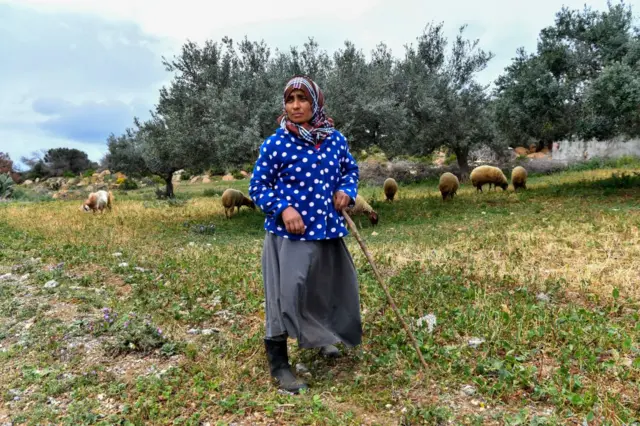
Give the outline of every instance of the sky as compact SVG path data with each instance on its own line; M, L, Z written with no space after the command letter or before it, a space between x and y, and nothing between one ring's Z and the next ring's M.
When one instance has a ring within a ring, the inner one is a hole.
M267 0L204 1L199 0L0 0L0 152L8 152L15 162L34 151L58 147L76 148L87 152L92 160L99 161L106 151L106 138L110 133L119 134L132 125L133 117L147 118L158 98L158 90L171 80L172 75L164 70L161 57L171 58L188 39L202 44L207 39L220 40L224 35L239 40L246 36L251 40L264 40L274 50L300 46L311 36L329 53L337 51L347 39L367 53L384 41L398 58L403 55L405 45L413 43L429 22L443 22L447 33L451 38L461 25L467 25L467 37L480 39L480 47L494 53L495 57L479 77L482 82L490 84L512 60L519 46L533 52L540 29L553 24L555 14L563 5L576 9L586 5L602 10L606 8L606 0L456 0L325 0L311 11L309 7L296 7L296 3ZM627 0L637 15L640 10L640 0Z

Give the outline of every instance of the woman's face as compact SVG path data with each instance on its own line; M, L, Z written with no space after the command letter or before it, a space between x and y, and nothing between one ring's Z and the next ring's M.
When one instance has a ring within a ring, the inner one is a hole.
M311 101L308 99L303 91L299 89L294 89L286 99L285 105L285 109L288 119L297 124L301 124L309 122L313 115Z

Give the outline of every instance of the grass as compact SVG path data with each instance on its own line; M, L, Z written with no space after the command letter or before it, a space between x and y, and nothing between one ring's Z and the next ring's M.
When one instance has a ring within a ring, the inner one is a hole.
M263 215L247 209L226 221L219 195L228 185L246 192L247 181L177 186L178 204L155 201L150 187L117 196L113 213L101 215L82 214L76 200L41 203L6 203L0 206L0 275L12 273L0 283L0 421L16 424L368 424L583 424L629 424L639 420L640 362L640 182L626 169L597 169L530 178L527 192L486 191L481 194L464 184L453 202L442 203L434 182L403 186L394 204L384 203L381 188L360 188L380 215L380 224L373 230L363 217L361 231L404 316L412 325L430 369L421 374L417 358L352 236L346 239L359 272L364 331L363 345L336 362L318 359L314 352L290 346L292 361L309 367L311 390L298 397L277 394L270 382L262 345L264 312L260 264ZM416 325L416 319L432 312L438 320L433 332ZM484 340L475 348L468 344L472 337ZM58 285L44 288L53 279Z

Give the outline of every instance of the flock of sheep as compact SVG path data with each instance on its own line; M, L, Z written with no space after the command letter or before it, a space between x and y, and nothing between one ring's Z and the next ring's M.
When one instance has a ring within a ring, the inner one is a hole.
M482 192L482 187L487 184L506 190L509 184L507 179L501 169L492 166L485 165L474 168L469 179L478 192ZM246 206L255 210L255 203L240 191L230 188L224 191L221 200L227 219L232 216L236 207L239 212L241 206ZM449 171L441 175L438 187L444 201L448 198L452 199L460 186L458 178ZM346 211L351 215L366 215L373 226L378 222L378 215L362 196L358 195L354 206ZM512 170L511 179L512 185L516 191L520 188L526 189L527 171L523 166L517 166ZM383 190L387 201L392 202L398 190L398 184L393 178L389 178L384 181Z
M471 173L470 180L474 187L481 192L484 185L489 184L489 186L500 187L505 191L508 187L508 180L500 168L484 165L475 168ZM243 205L256 210L255 203L239 190L228 188L222 194L221 200L227 219L232 217L236 208L238 212ZM106 209L111 210L113 202L113 194L109 191L101 190L91 194L83 203L81 209L85 211L102 212ZM438 187L444 202L448 198L452 199L460 186L458 178L449 171L441 175ZM366 201L362 196L358 194L354 205L346 211L352 216L361 215L367 216L372 225L378 224L378 214ZM520 188L526 189L527 171L522 166L518 166L513 169L511 176L512 185L516 191ZM382 187L387 201L392 202L398 190L398 183L392 178L387 178Z

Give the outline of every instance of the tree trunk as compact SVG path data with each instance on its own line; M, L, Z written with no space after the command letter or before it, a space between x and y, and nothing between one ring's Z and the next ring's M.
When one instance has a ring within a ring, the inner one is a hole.
M167 198L174 198L174 190L172 181L173 175L173 173L169 173L165 179L166 187L165 194Z
M470 168L468 161L468 157L469 151L468 149L454 149L454 153L456 154L457 161L460 171L461 177L461 181L465 181L469 178Z

